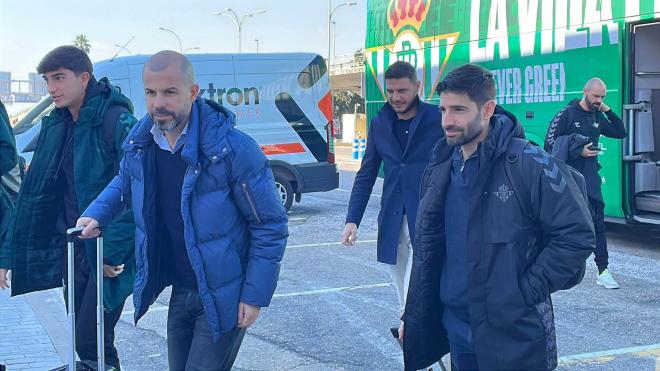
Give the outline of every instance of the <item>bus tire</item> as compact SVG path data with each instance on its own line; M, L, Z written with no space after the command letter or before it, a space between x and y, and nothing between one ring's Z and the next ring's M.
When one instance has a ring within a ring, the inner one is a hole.
M289 211L293 203L295 197L293 188L290 182L281 172L275 171L274 174L276 190L281 199L283 205L287 211Z

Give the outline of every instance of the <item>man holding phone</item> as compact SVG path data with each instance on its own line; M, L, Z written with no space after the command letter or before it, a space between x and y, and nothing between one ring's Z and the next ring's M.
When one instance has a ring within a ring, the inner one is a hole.
M553 154L553 148L559 142L561 137L567 136L585 138L589 141L576 151L569 151L567 163L582 173L586 182L588 196L596 234L595 262L599 271L596 283L610 289L620 288L608 270L608 255L604 219L604 203L601 188L601 178L597 171L601 168L596 157L604 150L598 142L601 135L612 138L621 139L625 138L627 134L622 120L604 102L607 90L605 83L600 78L591 78L584 87L584 97L580 100L574 100L556 114L549 126L545 142L545 150Z

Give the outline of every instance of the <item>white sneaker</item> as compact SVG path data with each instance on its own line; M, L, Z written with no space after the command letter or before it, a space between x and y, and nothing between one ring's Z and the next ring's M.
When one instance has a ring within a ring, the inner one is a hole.
M598 275L596 283L609 289L618 289L619 285L612 276L606 268L602 273Z

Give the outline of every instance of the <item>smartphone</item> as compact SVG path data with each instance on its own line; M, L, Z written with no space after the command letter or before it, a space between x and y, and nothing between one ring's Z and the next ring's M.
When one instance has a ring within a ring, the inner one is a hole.
M594 151L602 151L602 147L598 146L597 146L591 145L593 146L588 147L589 150Z

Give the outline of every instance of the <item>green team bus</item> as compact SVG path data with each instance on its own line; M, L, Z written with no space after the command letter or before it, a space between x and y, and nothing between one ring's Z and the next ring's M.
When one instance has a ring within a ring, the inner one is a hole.
M606 82L608 90L605 101L626 123L629 137L624 140L600 139L604 150L599 158L608 221L660 224L660 0L368 0L365 57L365 89L368 120L374 116L385 101L384 72L389 65L398 60L405 60L415 65L422 83L420 97L437 104L436 84L449 70L466 63L477 63L493 71L497 86L497 102L515 114L523 124L529 139L542 146L548 124L557 112L572 100L581 97L585 82L592 77L600 77Z

